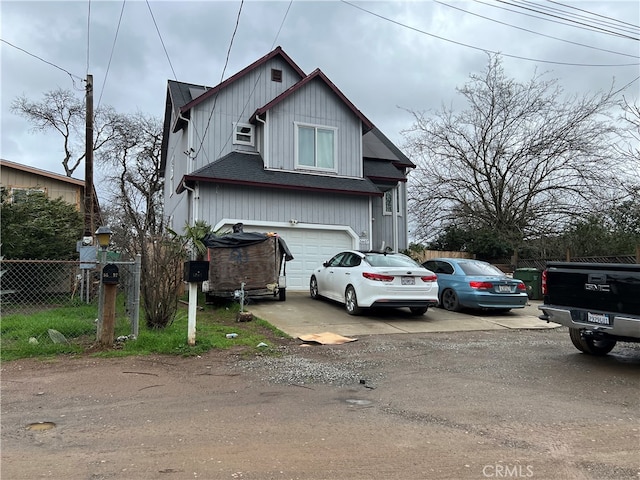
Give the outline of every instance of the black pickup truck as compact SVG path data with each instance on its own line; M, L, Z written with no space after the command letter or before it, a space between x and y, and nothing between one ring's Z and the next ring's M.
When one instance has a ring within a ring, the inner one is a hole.
M594 355L605 355L613 349L617 341L630 342L640 342L640 264L579 263L575 262L549 262L542 275L543 304L538 307L542 312L539 318L548 322L553 322L568 327L571 340L576 348L582 352Z

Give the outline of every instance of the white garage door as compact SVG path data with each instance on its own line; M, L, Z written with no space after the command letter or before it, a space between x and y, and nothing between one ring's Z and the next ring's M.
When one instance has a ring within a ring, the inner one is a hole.
M353 239L347 232L298 228L280 228L276 231L285 241L295 259L286 263L286 277L287 291L303 291L308 290L310 276L313 269L342 250L354 249Z

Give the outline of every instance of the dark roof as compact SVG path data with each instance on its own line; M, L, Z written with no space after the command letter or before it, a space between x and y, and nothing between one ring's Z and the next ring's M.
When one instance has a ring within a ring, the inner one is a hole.
M365 159L364 162L364 176L377 183L379 181L386 183L406 182L406 177L404 173L390 161Z
M368 131L375 127L373 125L364 115L361 111L357 109L353 103L349 101L347 97L332 83L320 69L316 69L312 73L293 85L288 89L265 105L257 110L251 117L251 121L255 121L256 117L263 114L303 87L310 82L317 79L323 82L339 97L342 102L346 104L363 123L363 131Z
M382 196L381 191L368 179L336 177L328 175L315 175L265 169L262 157L256 154L233 152L216 161L183 177L181 182L175 192L180 193L184 190L185 186L197 181L202 182L232 184L259 187L276 187L280 189L300 190L349 195Z
M410 168L414 168L417 166L411 162L408 157L391 142L376 126L370 131L363 136L363 157L367 158L392 160L399 166Z

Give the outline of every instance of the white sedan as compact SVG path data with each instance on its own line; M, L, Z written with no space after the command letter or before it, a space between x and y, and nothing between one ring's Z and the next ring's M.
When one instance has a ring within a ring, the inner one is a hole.
M324 297L344 304L348 314L355 315L362 313L362 308L377 307L408 307L413 315L423 315L429 307L438 305L438 291L437 276L431 271L422 266L406 255L395 253L365 252L351 250L340 252L313 272L310 279L310 294L313 299Z

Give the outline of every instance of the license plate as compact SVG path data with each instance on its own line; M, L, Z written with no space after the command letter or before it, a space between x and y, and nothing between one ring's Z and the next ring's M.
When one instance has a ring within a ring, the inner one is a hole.
M597 314L589 312L587 312L587 322L596 324L605 325L609 325L611 324L609 315L605 314Z
M404 285L415 285L415 278L413 277L401 277L401 284Z
M511 291L511 287L507 285L499 285L498 288L498 292L503 293L510 293Z

